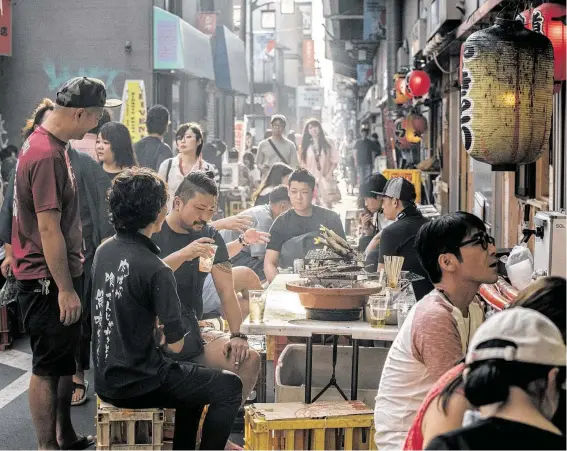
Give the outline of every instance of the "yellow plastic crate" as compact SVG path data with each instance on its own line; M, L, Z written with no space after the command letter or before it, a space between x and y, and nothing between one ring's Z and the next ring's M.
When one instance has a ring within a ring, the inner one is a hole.
M374 437L375 431L372 411L360 401L335 401L327 402L323 401L307 405L300 403L254 404L245 408L245 449L250 450L375 450ZM333 411L340 413L341 407L347 410L365 412L346 415L333 415ZM283 418L294 409L297 413L295 418ZM275 416L279 419L269 419L268 416Z
M403 177L409 181L414 185L416 192L416 203L421 203L421 171L414 169L385 169L382 173L387 179L399 177Z

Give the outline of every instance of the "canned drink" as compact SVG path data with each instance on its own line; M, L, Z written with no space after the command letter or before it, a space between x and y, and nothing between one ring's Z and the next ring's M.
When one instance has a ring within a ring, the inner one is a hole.
M295 259L293 263L293 265L294 273L299 274L300 271L304 270L305 265L304 264L304 260L302 259Z

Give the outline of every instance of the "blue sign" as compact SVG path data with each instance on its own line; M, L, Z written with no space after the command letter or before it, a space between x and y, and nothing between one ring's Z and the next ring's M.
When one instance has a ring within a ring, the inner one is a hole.
M385 14L385 0L364 0L364 9L363 32L363 39L373 41L386 39Z
M372 65L366 64L357 64L357 83L359 86L363 86L372 84L373 72Z
M246 95L249 95L249 83L247 67L243 62L246 61L244 42L226 27L220 25L216 27L213 50L214 50L214 65L216 84L220 89Z

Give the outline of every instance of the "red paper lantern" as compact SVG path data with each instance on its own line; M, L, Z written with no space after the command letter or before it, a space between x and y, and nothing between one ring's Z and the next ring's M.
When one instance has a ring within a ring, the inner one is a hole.
M407 149L411 147L411 143L407 139L407 120L403 117L397 119L394 124L395 128L395 141L398 149Z
M520 13L519 14L516 19L521 21L526 29L532 30L532 20L533 8L524 11Z
M565 22L566 6L552 3L545 3L534 9L532 16L532 31L543 34L552 42L554 53L554 77L555 81L562 81L566 80L566 54L567 50L566 41L566 27Z
M428 94L431 85L431 81L429 75L425 71L419 70L414 70L409 72L406 78L407 88L408 92L414 97L421 97Z
M411 121L411 124L416 135L421 136L426 132L427 128L427 121L425 117L421 114L417 113L413 113L408 116L408 120Z

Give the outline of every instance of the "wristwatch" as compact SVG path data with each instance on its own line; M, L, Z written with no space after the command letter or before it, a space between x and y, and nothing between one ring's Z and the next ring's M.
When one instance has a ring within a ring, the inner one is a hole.
M230 334L230 339L237 338L239 338L247 341L248 340L248 336L242 333L238 332L234 332Z

